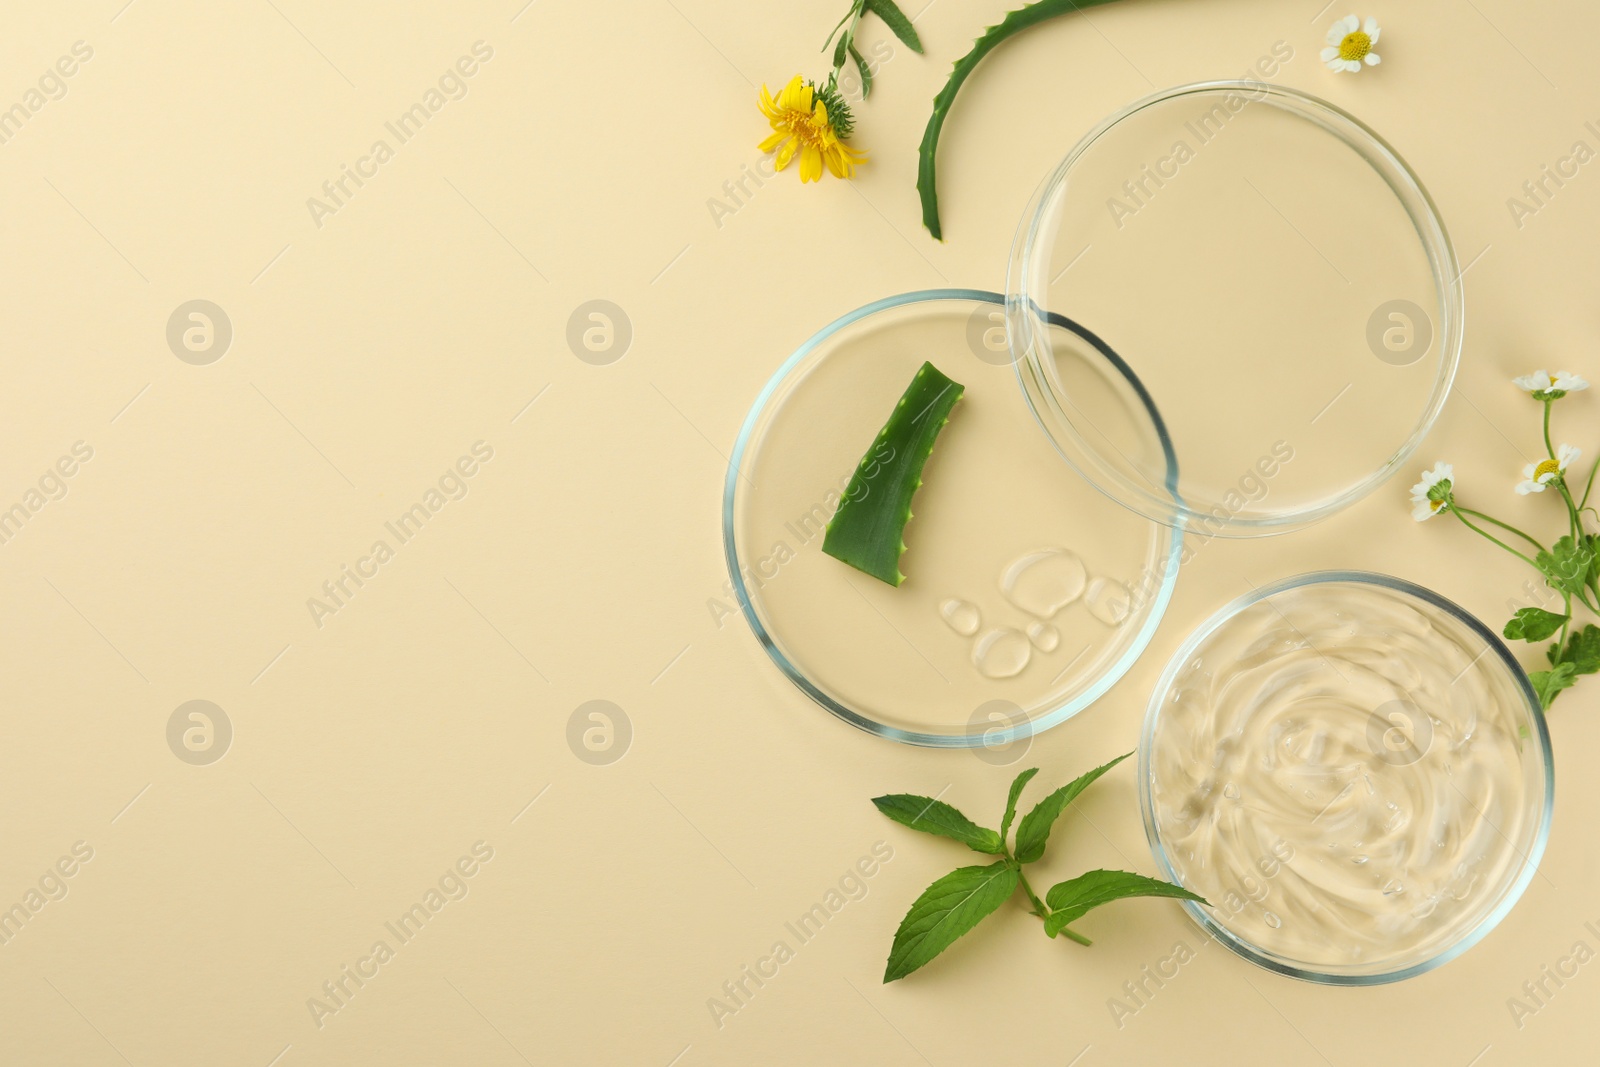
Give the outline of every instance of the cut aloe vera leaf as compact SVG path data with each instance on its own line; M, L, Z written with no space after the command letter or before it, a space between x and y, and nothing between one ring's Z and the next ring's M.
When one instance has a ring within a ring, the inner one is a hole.
M921 474L937 437L964 391L964 386L951 380L927 361L918 370L875 439L852 474L839 507L826 529L822 551L896 588L906 579L899 569L900 556L905 550L904 529L911 516L910 504L915 491L922 486Z

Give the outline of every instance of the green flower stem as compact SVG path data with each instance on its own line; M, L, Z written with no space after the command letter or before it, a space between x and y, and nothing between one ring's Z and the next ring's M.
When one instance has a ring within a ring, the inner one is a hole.
M1035 893L1021 869L1021 865L1012 858L1012 863L1017 869L1020 883L1034 908L1034 913L1042 918L1047 917L1049 913L1049 909Z
M1565 482L1564 472L1555 479L1568 510L1570 534L1575 544L1580 541L1580 530L1581 524L1577 507Z
M1537 563L1531 558L1520 552L1486 531L1469 520L1459 507L1452 505L1450 509L1466 526L1500 547L1538 569Z
M865 0L857 0L835 26L826 39L822 48L825 52L833 43L834 37L845 23L854 17L858 19Z
M1550 430L1551 408L1554 400L1546 399L1544 403L1543 426L1543 436L1549 458L1555 459L1555 451L1551 442Z
M1546 547L1538 541L1523 531L1511 525L1479 511L1463 507L1458 504L1453 504L1453 509L1459 512L1476 517L1517 535L1530 543L1541 551L1547 551Z
M1594 485L1596 473L1600 471L1600 460L1598 460L1592 465L1591 470L1582 499L1578 505L1580 512L1586 506Z
M1011 854L1008 847L1004 853L1007 860L1017 872L1020 884L1033 906L1034 913L1042 919L1048 918L1051 909L1035 893L1022 870L1022 866ZM1082 945L1088 946L1092 944L1091 940L1067 927L1063 927L1060 933Z

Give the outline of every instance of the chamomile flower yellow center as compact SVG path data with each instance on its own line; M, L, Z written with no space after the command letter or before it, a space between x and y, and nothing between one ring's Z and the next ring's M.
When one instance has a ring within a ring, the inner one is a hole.
M1358 30L1345 35L1338 46L1340 59L1351 61L1359 61L1364 59L1372 49L1372 39L1367 33Z
M1551 458L1541 462L1536 466L1533 477L1535 481L1541 480L1549 476L1558 475L1561 471L1561 466L1558 460Z

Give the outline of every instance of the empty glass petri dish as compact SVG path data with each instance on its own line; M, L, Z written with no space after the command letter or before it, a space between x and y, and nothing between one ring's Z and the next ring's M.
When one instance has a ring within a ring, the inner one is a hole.
M1383 574L1326 571L1290 578L1254 591L1224 608L1197 629L1171 659L1150 700L1140 750L1142 816L1162 875L1207 899L1183 906L1198 924L1239 955L1274 972L1325 984L1372 985L1412 977L1454 958L1486 935L1509 911L1533 876L1548 838L1553 802L1553 768L1546 722L1528 679L1504 644L1472 614L1427 589Z
M1023 401L1005 337L1004 297L996 293L953 289L908 293L864 306L821 329L784 362L756 399L735 444L725 482L723 520L725 554L739 606L769 656L798 687L838 718L881 736L922 746L1001 747L1065 720L1104 693L1142 653L1167 604L1177 573L1180 533L1116 505L1063 464ZM893 588L821 552L822 537L849 479L912 377L926 359L966 389L935 445L905 533L904 584ZM1137 403L1141 387L1124 363L1074 324L1056 317L1042 326L1083 358L1061 362L1085 398L1096 394L1107 404ZM1159 428L1160 414L1148 409L1145 421Z
M1056 448L1091 484L1143 516L1218 536L1262 536L1321 520L1373 490L1410 457L1439 414L1453 382L1463 336L1460 271L1448 236L1421 182L1391 147L1350 114L1301 92L1255 82L1208 82L1169 89L1136 102L1097 126L1061 161L1037 192L1014 244L1008 282L1010 342L1030 405ZM1048 323L1057 313L1083 325L1127 360L1163 418L1179 473L1173 481L1163 439L1143 403L1107 405L1079 393L1061 364L1080 360L1077 337L1062 338Z

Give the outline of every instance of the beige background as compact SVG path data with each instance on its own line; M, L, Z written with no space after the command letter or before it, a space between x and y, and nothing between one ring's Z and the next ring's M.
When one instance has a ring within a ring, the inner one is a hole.
M1014 769L1037 762L1051 783L1132 746L1154 675L1191 625L1248 584L1327 565L1382 569L1429 584L1497 622L1528 575L1454 527L1411 523L1402 478L1319 529L1264 543L1209 544L1183 575L1167 620L1140 666L1091 711L1043 737L1016 768L882 743L830 719L778 676L739 619L713 620L724 577L717 519L724 458L750 400L784 354L832 316L884 294L947 284L998 287L1011 233L1037 178L1094 120L1157 86L1239 73L1280 39L1296 51L1277 80L1327 96L1381 129L1431 186L1467 268L1469 331L1459 387L1424 454L1455 460L1465 489L1503 513L1549 524L1548 501L1508 493L1537 440L1534 410L1506 379L1541 364L1597 375L1600 172L1590 165L1518 229L1505 202L1600 120L1594 5L1461 0L1386 4L1380 69L1335 78L1315 58L1330 19L1312 0L1127 1L1039 29L971 80L946 130L944 246L919 229L914 146L947 67L1001 3L936 0L918 16L927 58L895 45L859 127L873 160L853 183L774 180L717 221L707 202L758 160L757 84L822 71L817 46L843 1L769 5L700 0L323 5L297 0L8 3L0 36L0 107L19 100L80 39L94 54L0 149L5 391L0 400L0 506L10 507L78 440L94 454L0 551L0 674L5 687L0 908L19 903L80 840L94 853L0 950L0 1061L9 1064L345 1064L1150 1063L1573 1063L1593 1058L1600 964L1590 964L1519 1030L1505 1003L1600 921L1594 824L1600 683L1586 682L1555 710L1559 805L1548 857L1520 906L1480 947L1436 973L1387 989L1333 991L1276 978L1211 946L1119 1030L1106 1001L1196 930L1167 902L1123 903L1084 922L1095 948L1047 941L1015 903L934 967L888 989L877 981L899 915L961 852L887 823L866 801L886 790L932 792L989 819ZM1117 772L1062 823L1045 882L1091 865L1152 870L1129 773ZM716 1026L706 1004L880 840L895 858L735 1016ZM480 439L494 457L320 629L305 604ZM305 203L481 39L494 56L319 229ZM319 1028L307 1005L480 840L494 852L453 900ZM167 348L167 317L197 297L224 307L235 337L219 362L194 367ZM611 366L580 362L564 340L573 309L599 297L626 309L633 343ZM589 699L613 700L633 723L625 759L595 767L567 747L567 718ZM223 759L194 767L168 749L167 719L188 699L215 701L235 730ZM1563 403L1564 437L1596 450L1593 393Z

